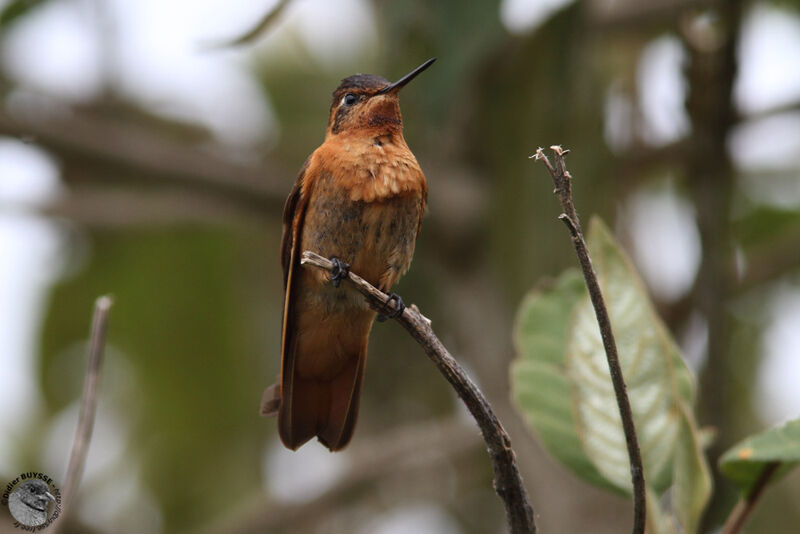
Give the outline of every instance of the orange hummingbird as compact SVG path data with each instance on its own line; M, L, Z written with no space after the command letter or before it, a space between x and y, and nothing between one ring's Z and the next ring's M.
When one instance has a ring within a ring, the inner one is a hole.
M279 382L266 390L262 405L263 415L278 415L278 431L283 444L294 451L314 436L332 452L344 448L352 437L357 417L370 330L377 314L354 289L338 286L350 269L384 292L388 292L410 266L426 205L427 185L423 172L403 136L398 91L435 61L433 57L393 84L381 76L358 74L345 78L333 94L325 140L304 163L284 207L281 252L285 288ZM300 269L299 260L303 250L310 250L331 259L335 266L330 274L314 269ZM396 301L395 315L404 309L401 298L391 293L390 300Z

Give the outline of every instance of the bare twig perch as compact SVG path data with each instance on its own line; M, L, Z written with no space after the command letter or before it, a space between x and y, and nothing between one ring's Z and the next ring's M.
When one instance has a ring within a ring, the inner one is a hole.
M103 296L96 299L92 323L87 366L82 400L77 427L63 488L63 495L62 516L53 526L53 532L57 533L65 522L65 517L71 510L71 505L73 498L81 479L93 430L96 410L96 399L102 358L104 349L107 326L112 300L110 296Z
M482 393L468 377L433 332L429 320L412 307L408 307L396 319L422 347L430 358L453 387L478 424L492 460L494 473L494 488L503 501L510 529L513 534L536 533L534 513L517 466L515 455L511 447L510 439ZM371 307L384 310L389 296L382 292L354 273L350 272L347 278L365 298ZM333 266L331 261L312 252L306 251L302 255L301 264L330 271ZM393 301L388 305L394 308L396 303Z
M555 155L555 168L550 162L540 147L532 158L544 162L555 184L555 193L561 202L563 213L559 217L566 225L569 230L595 312L603 342L625 436L631 468L634 503L634 515L633 534L643 534L645 530L646 514L646 494L643 465L631 408L624 379L618 357L617 349L608 313L581 229L578 217L573 204L571 188L571 176L565 167L564 156L569 152L556 145L550 147Z
M746 523L756 506L768 483L781 465L781 462L771 462L766 464L760 474L749 493L736 506L732 511L725 523L722 530L722 534L738 534Z

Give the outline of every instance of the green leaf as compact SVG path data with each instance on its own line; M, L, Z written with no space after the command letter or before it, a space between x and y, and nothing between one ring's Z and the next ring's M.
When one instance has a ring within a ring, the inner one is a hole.
M669 486L672 478L672 459L680 438L682 417L681 404L692 405L694 398L693 380L681 357L678 349L653 309L644 286L630 261L622 251L605 225L597 218L591 220L588 241L591 256L609 312L635 421L648 484L659 493ZM617 487L627 492L631 491L630 469L626 444L603 344L593 307L587 294L578 304L572 315L566 350L565 366L572 388L577 427L586 454L603 476Z
M700 434L691 412L686 406L682 406L681 430L675 453L673 481L673 509L683 527L683 532L692 533L698 531L702 513L712 493L712 480L709 468L702 449Z
M516 406L549 452L577 474L591 483L625 494L631 491L630 469L625 439L599 328L581 274L569 269L548 290L535 290L524 299L517 317L515 336L518 356L512 367L512 393ZM709 497L711 485L708 467L700 445L700 433L690 412L695 398L694 380L669 333L655 312L642 283L630 261L598 218L590 223L589 248L610 315L640 443L648 488L649 529L656 533L675 533L677 519L682 523L681 532L696 532L698 519ZM662 515L658 496L673 484L675 517Z
M519 311L515 331L515 340L519 357L514 363L511 370L512 396L516 406L530 428L535 429L540 440L550 454L590 483L609 489L616 489L602 477L583 451L576 429L572 410L570 387L565 374L563 363L569 317L574 306L586 293L582 277L578 271L571 269L564 272L551 289L531 291L524 300Z
M530 292L523 301L519 310L515 330L515 339L518 351L524 360L558 365L563 362L568 322L572 310L579 300L585 296L586 292L582 276L576 269L568 269L559 277L549 289L543 290L536 289Z
M721 471L737 485L745 495L749 494L753 485L766 466L771 463L778 462L783 464L772 478L773 482L793 468L800 460L800 418L787 423L783 426L771 429L757 435L749 437L727 451L720 460Z

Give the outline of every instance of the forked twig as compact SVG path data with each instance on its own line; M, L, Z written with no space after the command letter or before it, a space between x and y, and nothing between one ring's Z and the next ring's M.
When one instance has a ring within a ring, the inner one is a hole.
M552 178L555 186L555 193L560 200L563 212L559 217L566 225L569 230L600 329L626 441L631 469L634 503L634 513L633 534L643 534L645 530L646 516L646 491L642 459L631 408L626 386L619 361L617 349L606 305L588 251L582 232L579 220L573 204L571 186L571 176L565 167L564 156L569 152L556 145L550 147L555 155L555 167L551 164L541 147L531 157L544 163Z

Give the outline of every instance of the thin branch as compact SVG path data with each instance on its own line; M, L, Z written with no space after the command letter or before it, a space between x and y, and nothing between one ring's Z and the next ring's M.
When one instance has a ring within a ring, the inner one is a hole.
M746 523L756 506L768 483L781 465L781 462L770 462L765 465L748 495L740 501L732 511L723 528L721 534L738 534Z
M73 497L81 480L91 438L94 424L96 410L96 399L102 359L105 343L108 319L112 302L111 296L102 296L96 300L94 310L89 348L87 369L84 384L84 389L77 427L63 488L62 517L55 523L52 531L56 534L65 521L65 516L70 510Z
M219 155L225 152L221 146L183 142L163 133L164 128L152 128L122 120L108 118L99 111L70 109L70 113L37 115L29 113L15 112L0 107L0 133L33 142L52 151L66 164L66 179L68 186L96 175L90 170L99 169L100 183L116 185L125 176L138 188L143 181L162 186L183 186L206 191L217 197L226 197L258 209L280 209L285 199L285 192L279 177L290 174L274 161L266 160L258 164L241 163ZM81 168L79 173L69 173L70 162ZM59 102L52 102L53 107L59 107Z
M203 46L203 48L221 48L238 46L247 44L251 44L267 32L277 21L292 0L279 0L277 4L261 17L257 23L250 29L241 35L233 39L215 43L211 43Z
M169 135L164 132L183 131L186 125L160 118L154 125L152 118L133 121L124 117L139 117L141 112L123 103L107 109L99 105L76 108L57 100L47 100L48 106L69 112L53 113L34 113L0 107L0 134L32 143L53 153L62 165L62 177L67 187L64 193L50 203L32 208L59 216L64 216L91 225L118 225L145 222L174 222L182 217L216 221L215 212L231 218L240 216L269 218L282 212L286 198L284 178L296 175L296 169L287 169L279 160L268 155L253 163L225 156L231 150L204 137L195 140L196 134ZM437 168L437 186L443 196L455 200L430 215L430 221L447 231L461 236L487 204L484 195L474 180L465 182L463 172L454 172L440 160L428 158L430 166ZM174 201L178 194L190 196L177 207Z
M396 319L415 339L453 387L478 424L492 461L494 474L494 488L503 501L511 533L536 533L534 512L523 484L509 437L486 399L433 332L430 321L413 307L407 307ZM388 296L354 273L349 272L348 279L373 308L383 310L388 306L395 310L396 303L392 301L387 305ZM330 271L333 265L330 260L306 250L301 257L301 264Z
M276 211L271 208L251 206L221 195L216 195L194 188L169 187L147 188L125 187L110 187L95 183L72 186L49 203L41 205L14 207L22 212L34 211L47 216L66 218L82 227L112 229L153 225L196 224L212 225L259 226L273 222Z
M577 255L595 312L600 329L626 441L631 469L634 503L634 511L633 534L644 534L646 519L646 492L642 459L631 408L619 360L615 341L607 308L588 251L573 202L571 188L571 176L565 167L564 156L569 152L556 145L550 147L555 155L555 168L550 162L540 147L532 157L543 162L552 177L555 187L555 193L558 197L564 212L559 217L567 226Z

